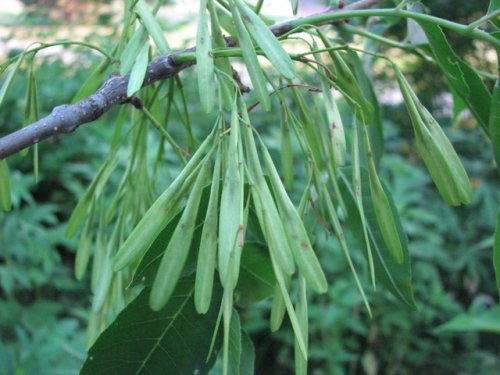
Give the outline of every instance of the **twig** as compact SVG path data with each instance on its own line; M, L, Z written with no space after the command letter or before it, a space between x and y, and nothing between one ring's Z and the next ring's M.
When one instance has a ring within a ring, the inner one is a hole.
M70 133L74 131L81 125L94 121L115 106L124 103L129 99L126 95L129 76L113 76L106 80L96 92L74 104L66 104L55 107L49 115L27 126L0 138L0 160L21 150L57 134ZM188 49L173 51L152 60L148 66L143 87L174 76L186 68L195 64L194 60L187 61L182 59L182 55L193 55L195 47ZM286 21L275 25L270 28L277 37L294 29L299 18ZM344 7L341 11L351 11L368 8L382 0L361 0ZM331 14L339 11L338 8L317 14ZM228 37L227 45L234 45L235 41ZM328 21L330 22L342 22L343 20Z

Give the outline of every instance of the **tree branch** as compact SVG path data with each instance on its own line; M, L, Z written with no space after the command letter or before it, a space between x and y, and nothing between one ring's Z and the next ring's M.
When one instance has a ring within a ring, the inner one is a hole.
M57 134L74 132L81 125L94 121L115 106L128 101L127 90L129 76L117 76L111 75L96 92L74 104L66 104L55 107L49 115L27 126L0 138L0 160L21 150ZM182 55L194 54L195 46L188 49L173 51L152 60L148 66L143 87L174 76L186 68L195 64L195 60L179 62ZM365 9L372 6L382 0L360 0L340 9L332 9L319 13L318 16L322 14L326 15L340 11ZM299 18L272 25L271 29L275 35L280 36L294 29ZM227 38L228 45L237 44L233 39ZM343 22L343 19L332 21L335 22Z

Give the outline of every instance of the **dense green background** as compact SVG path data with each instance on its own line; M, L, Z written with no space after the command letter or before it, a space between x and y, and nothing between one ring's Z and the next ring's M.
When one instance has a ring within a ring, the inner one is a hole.
M461 157L474 185L474 202L467 207L449 208L439 197L415 150L410 125L403 104L383 104L383 119L386 153L381 161L382 173L391 189L409 239L413 262L414 291L419 311L410 311L381 288L374 293L366 282L374 315L372 320L368 318L346 262L334 238L317 227L316 246L330 285L328 294L311 297L310 305L310 374L489 374L500 373L500 341L497 334L484 332L444 332L435 330L438 326L463 313L478 314L498 300L491 260L492 235L497 204L500 200L500 188L492 159L492 150L482 132L468 116L463 116L451 127L451 104L443 93L447 90L439 72L429 64L397 52L399 63L410 73L422 100L431 109L445 129ZM74 134L45 141L40 145L41 165L40 181L35 183L30 155L9 158L12 176L14 210L8 213L0 213L0 374L76 374L85 359L85 329L90 300L89 281L76 282L73 275L74 253L77 241L64 239L65 224L73 208L108 151L116 111L112 111L95 123L81 128ZM242 323L254 340L257 353L256 374L293 374L293 337L287 322L277 334L271 335L268 328L270 301L240 311ZM96 61L95 57L77 50L83 54L76 62L66 65L54 55L38 59L37 76L43 115L57 104L69 102L89 73L89 63ZM0 130L3 135L22 123L27 72L22 70L18 75L6 101L0 110ZM464 22L478 17L487 8L487 1L428 1L428 5L436 15ZM255 124L264 135L270 149L277 153L279 131L275 114L255 113ZM482 58L484 47L459 38L451 39L460 54L483 69L492 71L491 62ZM208 124L200 110L193 72L189 69L182 76L188 98L193 98L189 106L193 124L201 126ZM52 13L42 7L30 9L18 22L25 25L53 23ZM375 69L378 94L390 93L396 85L383 69ZM400 25L390 28L392 35L404 35L404 29ZM360 254L354 254L358 267L365 267ZM170 129L181 128L179 119L175 117ZM97 20L107 23L110 18L104 14ZM345 106L345 123L349 125L349 112Z

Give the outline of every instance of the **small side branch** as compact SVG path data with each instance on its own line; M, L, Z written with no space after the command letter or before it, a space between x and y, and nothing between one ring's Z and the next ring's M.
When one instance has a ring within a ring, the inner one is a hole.
M70 133L74 131L81 125L94 121L116 105L124 103L129 99L126 94L129 76L110 76L96 92L74 104L65 104L54 108L49 115L25 127L0 138L0 160L21 150L57 134ZM195 64L195 60L180 59L184 55L194 55L195 47L187 49L174 51L153 59L148 66L143 87L174 76L186 68ZM382 1L380 0L360 0L340 9L330 9L319 14L330 14L340 11L366 9ZM272 26L271 29L277 37L291 31L299 18L283 22ZM232 38L227 38L228 46L237 44ZM333 22L343 22L342 18Z
M129 76L117 76L111 75L96 92L74 104L66 104L55 107L49 115L31 124L12 133L0 138L0 160L53 135L73 132L81 125L94 121L114 106L128 101L127 90ZM172 52L154 59L148 66L146 76L143 87L164 79L174 76L187 67L194 64L194 62L188 62L180 64L175 63L175 56L194 50L193 49Z

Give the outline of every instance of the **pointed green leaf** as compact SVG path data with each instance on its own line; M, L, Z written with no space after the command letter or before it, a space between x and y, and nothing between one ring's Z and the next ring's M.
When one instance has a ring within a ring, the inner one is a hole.
M493 259L493 263L496 276L496 281L497 287L500 294L500 207L497 212L496 225L496 227L494 237Z
M242 342L241 331L241 327L239 315L237 311L233 309L230 326L229 339L229 352L228 375L240 375L240 363L242 348L241 346Z
M378 162L384 153L384 137L380 107L371 78L365 70L363 63L357 53L353 51L348 51L349 57L363 94L373 108L372 119L371 123L366 123L369 125L368 130L371 142L372 150L376 164Z
M351 272L353 276L358 290L361 296L370 317L372 316L371 309L367 298L357 272L350 255L349 247L347 243L344 231L339 219L335 206L334 206L325 184L318 183L316 182L315 184L320 193L321 204L323 205L330 223L333 228L349 266ZM347 215L350 217L349 209L347 207ZM360 229L358 233L362 232L360 227Z
M445 75L450 86L452 86L461 98L468 106L474 116L485 132L489 134L488 124L490 112L491 95L483 82L479 76L470 66L457 56L449 44L440 26L427 21L418 21L424 29L437 62Z
M376 281L371 247L366 226L366 219L362 199L361 169L360 152L360 148L362 148L359 142L359 136L360 130L358 129L356 117L353 118L352 139L352 151L351 149L352 157L352 183L356 202L362 223L363 235L368 257L368 262L372 284L375 289L376 286ZM363 133L367 130L363 124ZM366 147L363 148L368 152ZM373 164L373 157L371 161Z
M255 375L254 369L255 365L255 350L254 345L249 335L245 331L241 331L241 351L240 366L240 370L239 375Z
M487 15L492 16L496 14L496 16L491 18L490 20L499 30L500 28L500 0L490 0L490 3L487 11Z
M404 303L415 309L415 305L412 287L410 257L406 236L402 228L398 213L392 200L385 187L383 187L388 198L402 243L404 256L404 260L402 264L397 264L387 249L381 232L378 226L370 193L368 183L368 174L366 170L361 169L362 193L364 210L366 218L367 228L371 244L375 269L376 277L392 294ZM340 178L340 187L343 194L348 212L346 223L348 228L353 234L353 238L359 241L362 239L358 234L362 232L362 223L356 206L356 202L354 192L349 182L351 177L352 172L350 168L346 168Z
M490 114L489 125L490 137L492 142L496 160L497 168L500 169L500 78L498 78L494 87L492 97L490 108ZM500 51L498 54L500 60Z
M272 296L274 292L274 287L276 280L273 271L272 266L267 247L258 243L246 242L243 249L241 259L241 267L240 276L235 291L236 301L238 305L247 306L268 298Z
M487 310L477 313L472 313L462 314L443 324L436 328L436 333L453 332L460 332L481 331L500 334L500 321L498 318L500 315L500 305L495 305Z
M157 312L152 311L148 305L149 287L142 291L138 297L127 306L101 335L89 351L88 356L81 371L81 375L107 375L111 374L132 375L145 375L170 373L178 375L191 374L206 375L213 364L216 357L212 356L207 359L215 326L222 293L219 284L214 290L214 302L208 312L203 315L197 315L194 306L194 278L186 278L179 281L171 299L163 309ZM221 341L217 340L214 349L218 350Z

